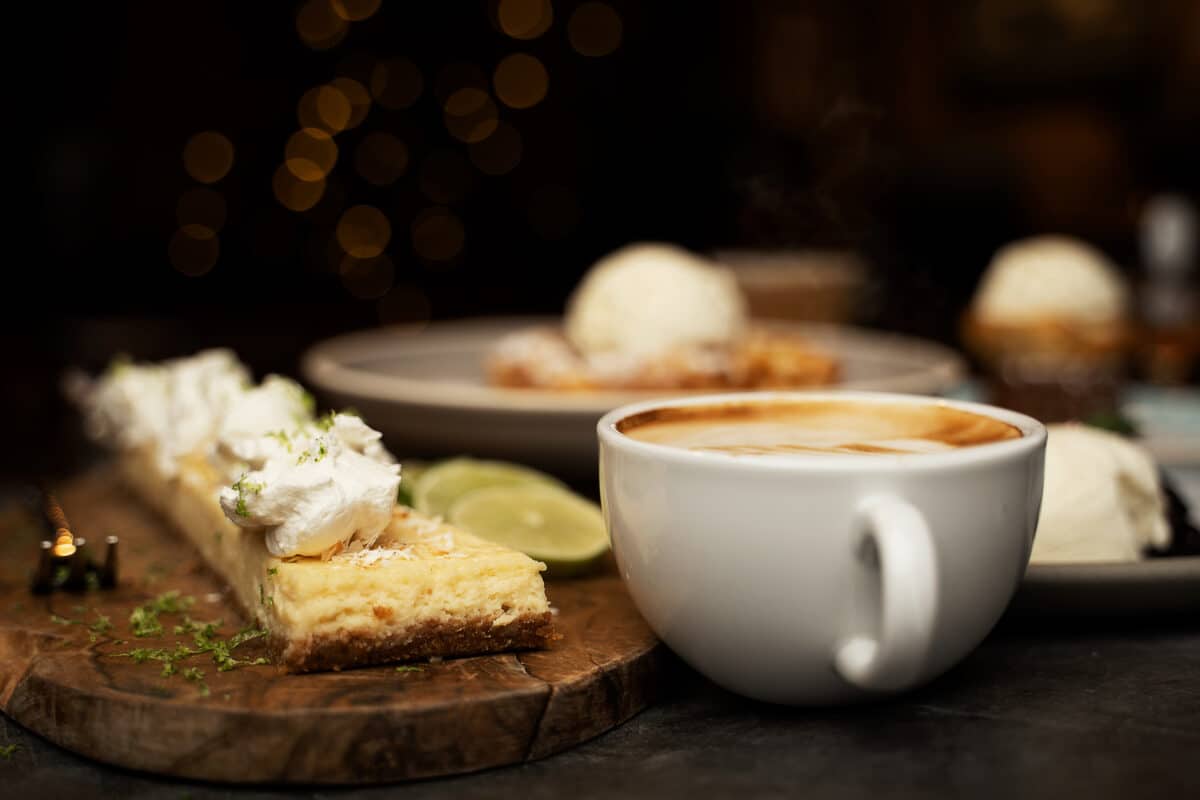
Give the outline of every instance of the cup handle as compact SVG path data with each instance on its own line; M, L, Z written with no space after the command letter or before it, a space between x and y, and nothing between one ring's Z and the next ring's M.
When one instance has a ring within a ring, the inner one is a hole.
M866 522L864 536L855 546L860 559L872 558L871 542L878 559L881 603L879 632L877 636L854 635L838 643L835 655L835 668L843 679L860 688L870 690L897 690L911 687L916 682L931 644L938 603L938 577L935 548L926 520L914 506L898 497L879 496L867 499L859 509Z

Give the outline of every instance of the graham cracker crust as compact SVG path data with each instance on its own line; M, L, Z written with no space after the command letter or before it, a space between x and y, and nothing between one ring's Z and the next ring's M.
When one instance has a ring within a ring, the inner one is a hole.
M511 650L543 648L558 637L553 632L550 612L522 617L501 626L493 626L491 618L482 616L451 623L427 621L402 632L383 635L366 631L348 631L329 636L311 636L300 640L272 639L272 647L277 663L292 673L323 671L440 657L455 657L486 654Z

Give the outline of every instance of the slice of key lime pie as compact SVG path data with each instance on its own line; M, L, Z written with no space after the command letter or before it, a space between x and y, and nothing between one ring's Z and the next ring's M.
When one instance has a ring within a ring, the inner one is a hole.
M311 398L294 382L275 375L254 386L247 369L228 351L216 350L152 365L118 364L80 392L90 434L118 449L120 469L129 486L187 536L213 570L226 581L244 609L268 630L282 666L292 671L335 669L389 661L471 654L544 646L552 638L551 615L541 575L544 565L515 550L488 542L396 502L401 468L380 442L380 435L355 415L337 412L316 418Z

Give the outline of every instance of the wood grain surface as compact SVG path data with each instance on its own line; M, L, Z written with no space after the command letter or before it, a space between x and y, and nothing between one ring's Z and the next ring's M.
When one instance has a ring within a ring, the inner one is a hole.
M0 511L0 710L31 730L72 751L115 765L183 777L232 782L307 783L374 783L452 774L547 757L622 723L652 701L661 682L667 654L636 611L611 562L595 576L546 583L561 638L551 649L425 663L402 669L390 666L292 676L271 665L251 665L220 672L207 652L179 661L175 675L163 676L161 662L136 663L128 654L136 648L169 648L192 641L190 633L173 634L183 614L162 614L163 635L134 638L128 618L135 608L170 590L196 599L188 614L197 621L223 620L219 632L228 637L246 624L218 581L179 537L121 487L112 471L100 469L60 487L59 497L77 533L99 543L108 532L121 536L121 581L116 590L34 596L28 588L42 534L36 517L15 505ZM232 652L237 658L251 660L266 653L260 641L248 641Z

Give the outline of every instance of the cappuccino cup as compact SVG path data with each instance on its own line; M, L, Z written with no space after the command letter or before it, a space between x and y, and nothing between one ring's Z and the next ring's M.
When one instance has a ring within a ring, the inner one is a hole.
M986 405L907 395L854 392L756 392L637 403L608 412L598 423L602 504L619 570L639 610L656 634L687 663L721 686L756 700L795 705L827 705L854 701L915 687L944 672L976 647L996 623L1018 587L1029 558L1041 501L1046 433L1042 424L1027 416Z

